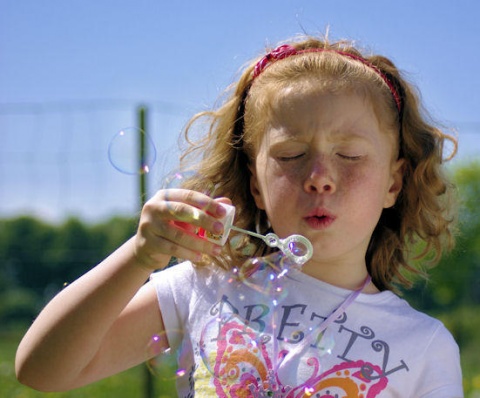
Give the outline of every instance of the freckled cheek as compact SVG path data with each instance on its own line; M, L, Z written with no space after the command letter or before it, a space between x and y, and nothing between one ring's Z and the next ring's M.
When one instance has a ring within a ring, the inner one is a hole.
M379 181L371 176L373 175L361 167L356 168L349 168L340 172L336 181L336 190L339 195L348 197L358 201L362 201L372 196L374 197L379 196ZM379 197L378 200L382 200Z
M288 206L295 202L295 196L299 186L287 176L276 176L270 175L262 180L261 187L263 200L266 207L267 212L271 213L270 216L274 213L284 212Z
M273 174L279 179L281 179L285 185L289 184L293 186L296 185L300 185L309 177L312 172L310 167L299 162L298 163L290 165L283 167L278 166Z
M378 177L380 175L371 170L363 170L360 168L349 173L345 173L341 179L341 181L337 187L337 191L343 191L345 195L358 203L369 204L369 208L375 213L380 210L383 206L385 189L385 185L382 179ZM364 212L366 209L363 205Z
M263 177L264 185L268 185L269 189L272 190L277 188L281 186L283 190L285 187L292 186L296 185L302 179L305 172L302 168L289 166L290 167L283 167L274 161L271 161L266 164L264 168L260 167L261 172L264 173Z
M368 176L361 166L359 167L349 167L341 168L338 170L335 182L338 190L353 190L360 189L363 185L364 187L367 180L368 180Z
M292 194L296 187L295 181L291 179L286 176L283 176L278 178L270 178L265 181L265 187L264 192L268 193L269 196L274 198L276 202L283 200L281 199L287 197Z
M357 168L347 167L349 168L344 168L339 170L338 175L338 181L345 185L354 185L358 184L361 180L363 180L365 175L362 171Z

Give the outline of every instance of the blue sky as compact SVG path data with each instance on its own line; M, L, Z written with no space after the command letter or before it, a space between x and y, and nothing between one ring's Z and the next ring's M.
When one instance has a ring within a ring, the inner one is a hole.
M164 174L175 165L178 132L193 113L212 106L227 85L233 81L242 65L269 45L304 32L311 34L322 33L329 27L331 39L355 39L359 44L390 57L420 89L427 108L445 126L457 129L460 141L460 162L480 156L480 78L478 73L480 40L480 2L473 0L404 0L400 1L320 0L301 1L273 0L212 1L110 0L0 0L0 131L4 139L0 149L0 217L27 212L51 219L74 215L94 220L118 212L131 214L138 209L135 178L119 173L108 163L107 146L119 129L135 124L134 108L139 103L151 105L149 132L159 154L150 179L151 192L161 184Z

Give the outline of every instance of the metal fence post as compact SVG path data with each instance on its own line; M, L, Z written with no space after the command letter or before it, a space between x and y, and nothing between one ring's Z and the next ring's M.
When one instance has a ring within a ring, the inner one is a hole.
M138 116L139 146L138 144L139 180L139 200L140 210L142 209L147 199L148 190L147 189L147 176L148 174L144 167L147 163L148 155L147 151L148 149L146 133L147 135L147 108L144 106L139 106L137 112ZM152 374L146 365L144 365L143 374L144 372L143 384L144 398L154 398L154 382Z

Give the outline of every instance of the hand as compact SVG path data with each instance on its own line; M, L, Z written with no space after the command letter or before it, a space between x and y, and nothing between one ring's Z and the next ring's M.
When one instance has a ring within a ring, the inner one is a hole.
M169 260L172 256L196 262L201 261L203 253L213 256L220 254L222 247L196 236L196 231L201 228L214 234L222 234L223 226L219 220L227 213L220 203L230 203L229 199L225 198L213 199L206 195L198 192L184 189L168 189L158 191L143 207L137 233L135 237L135 255L141 266L150 269L159 269L167 265Z

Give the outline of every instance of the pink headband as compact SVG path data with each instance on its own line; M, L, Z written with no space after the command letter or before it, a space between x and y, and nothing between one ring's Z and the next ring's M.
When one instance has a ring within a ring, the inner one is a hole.
M316 48L311 48L302 50L298 50L290 45L281 45L267 54L257 62L254 68L253 79L257 77L273 62L295 55L314 52L333 52L342 55L358 61L369 67L377 73L387 85L395 101L398 112L400 113L402 109L402 103L401 96L390 79L377 67L362 57L349 53L332 49Z

